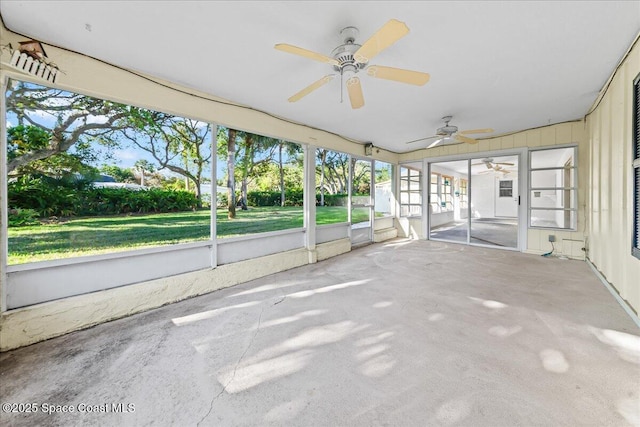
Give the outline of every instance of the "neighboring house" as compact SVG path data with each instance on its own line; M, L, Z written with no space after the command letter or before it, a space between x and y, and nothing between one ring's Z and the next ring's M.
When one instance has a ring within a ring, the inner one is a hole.
M95 181L92 182L92 186L96 188L125 188L131 190L143 190L148 189L148 187L133 183L121 183L117 182L114 178L108 175L99 175L99 178Z

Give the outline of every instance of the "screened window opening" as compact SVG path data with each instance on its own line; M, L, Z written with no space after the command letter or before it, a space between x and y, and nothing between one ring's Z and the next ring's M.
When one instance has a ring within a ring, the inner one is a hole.
M394 213L392 209L394 202L392 189L393 177L393 169L391 164L383 162L375 161L375 217L383 217L390 216Z
M218 238L224 238L284 230L303 227L303 166L304 156L302 146L293 142L220 126L217 135L217 186L218 200L216 217Z
M411 216L422 216L422 175L421 171L401 166L400 169L400 216L406 217Z
M322 148L316 149L316 159L315 163L316 167L316 221L317 225L344 223L348 222L348 197L349 173L350 155Z
M529 182L529 227L576 230L577 225L577 176L576 147L566 147L531 151L530 155ZM508 189L500 187L501 195L503 190Z
M7 163L6 167L8 223L8 264L19 264L109 253L206 240L210 239L211 191L212 127L207 123L158 111L134 107L76 93L16 80L9 80L5 96L6 108L4 120L7 124Z

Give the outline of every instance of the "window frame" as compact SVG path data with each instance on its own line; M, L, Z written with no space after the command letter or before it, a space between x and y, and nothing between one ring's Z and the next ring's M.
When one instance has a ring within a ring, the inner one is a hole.
M528 194L529 199L534 191L571 191L571 204L569 208L564 207L560 208L546 207L533 207L531 201L528 205L527 224L528 228L533 229L567 231L577 231L578 225L578 163L578 148L577 144L568 144L564 145L557 145L541 148L529 149L528 156ZM569 168L565 166L532 168L532 154L537 152L555 150L566 149L569 148L573 150L573 165ZM573 185L568 187L566 186L559 187L555 186L551 187L534 187L532 184L533 181L532 176L533 172L540 171L563 171L571 168L573 175ZM532 211L557 211L572 212L576 215L575 222L569 227L556 227L547 225L541 226L532 225Z
M390 172L391 176L390 178L391 192L392 198L394 193L393 185L395 181L394 177L396 169L393 163L383 161L374 159L373 166L374 177L373 188L373 194L375 195L376 187L377 183L378 185L376 171L377 173L377 165L382 164L390 166ZM390 213L383 213L383 215L379 217L375 217L377 213L375 205L376 200L374 197L374 214L375 219L391 218L394 217L394 209L395 203L393 203L393 198L390 204Z
M441 213L442 211L440 192L440 178L441 174L436 172L431 172L429 186L430 184L429 193L429 203L434 213ZM435 192L433 191L435 186ZM435 177L435 182L433 181Z
M450 212L454 210L453 201L453 197L454 177L452 176L441 174L440 177L441 182L439 188L440 190L441 206L444 212ZM446 183L448 178L448 184Z
M400 184L399 195L400 209L399 216L408 218L415 217L422 217L422 190L423 186L422 181L422 171L402 165L400 165L400 171L399 176ZM411 203L411 194L417 194L419 198L419 203ZM417 182L418 185L418 189L411 190L410 182ZM403 193L407 194L407 202L403 204ZM407 188L403 190L402 185L403 181L407 181ZM403 208L408 207L408 213L403 215ZM416 207L419 213L412 213L412 208ZM407 175L403 176L403 170L407 170ZM418 180L411 180L412 177ZM417 175L412 174L412 172L416 173Z
M460 178L459 181L458 188L460 204L460 209L468 209L468 179L464 178Z
M635 258L640 259L640 72L636 77L633 82L632 137L631 173L633 197L633 224L631 240L632 244L631 253Z

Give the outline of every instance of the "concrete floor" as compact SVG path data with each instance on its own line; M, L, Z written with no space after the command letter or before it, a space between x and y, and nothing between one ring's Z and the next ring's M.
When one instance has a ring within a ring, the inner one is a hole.
M488 218L478 219L474 218L471 222L471 244L490 245L508 248L517 248L518 230L518 225L517 220L506 218ZM467 239L467 234L468 222L465 220L461 221L453 221L433 228L430 235L432 238L452 241L466 243Z
M61 425L358 426L385 425L408 426L440 425L493 426L611 426L640 425L640 331L584 262L548 258L509 251L436 242L400 240L360 248L340 257L278 274L0 355L1 402L38 404L38 414L1 414L2 425ZM82 405L133 404L134 413L77 413ZM42 404L72 405L76 413L42 414Z

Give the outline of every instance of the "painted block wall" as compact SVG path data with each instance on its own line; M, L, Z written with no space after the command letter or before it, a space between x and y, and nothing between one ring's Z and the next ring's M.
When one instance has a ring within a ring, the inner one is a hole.
M627 302L636 313L640 312L640 260L631 255L633 224L632 134L633 96L633 81L640 73L640 43L636 43L613 76L609 85L596 103L592 113L587 116L586 121L590 155L588 183L588 228L589 240L587 257Z

